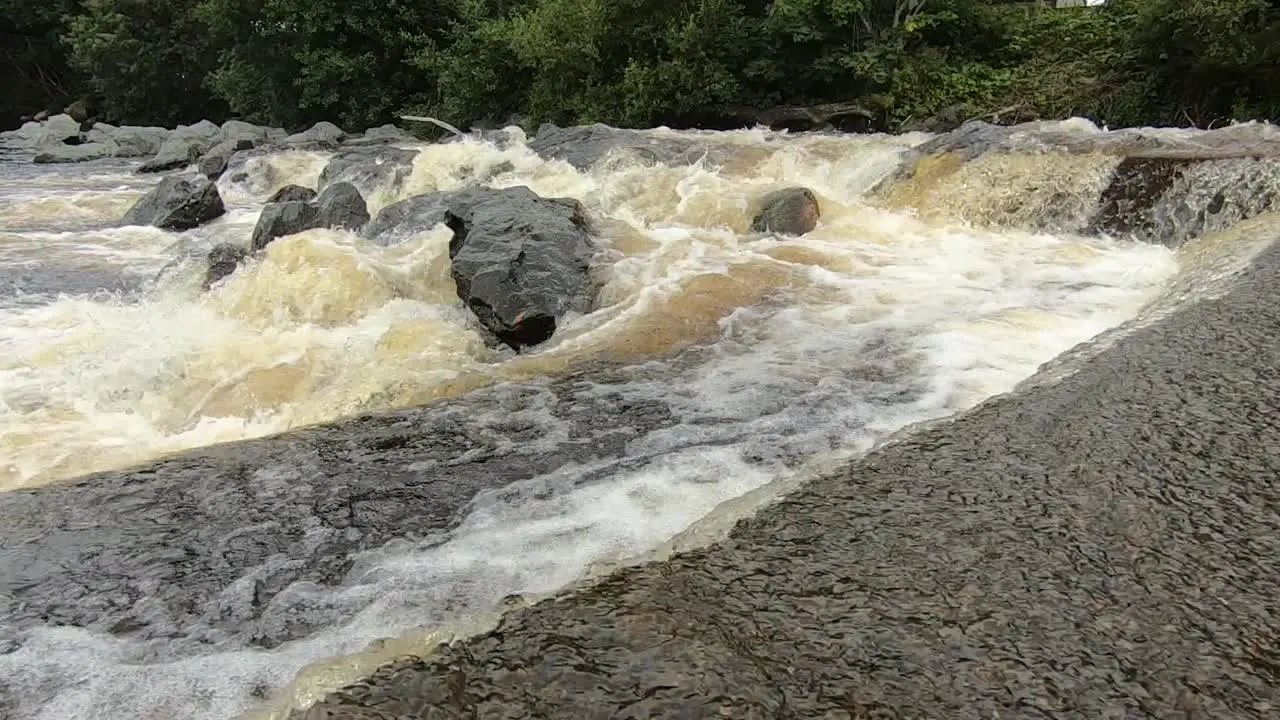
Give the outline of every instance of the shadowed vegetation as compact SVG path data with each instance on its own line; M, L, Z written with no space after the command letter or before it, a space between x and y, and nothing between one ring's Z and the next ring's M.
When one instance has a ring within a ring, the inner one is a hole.
M1212 125L1235 119L1277 119L1280 109L1280 0L1111 0L1102 7L1053 9L1050 2L1002 2L995 0L390 0L60 0L50 3L0 0L0 34L9 71L0 77L6 125L18 116L91 95L105 120L169 123L235 117L297 129L325 118L356 129L392 120L398 113L428 114L461 126L519 116L530 124L598 121L623 126L737 126L755 109L856 102L866 129L934 128L977 117L1000 122L1079 115L1107 124Z

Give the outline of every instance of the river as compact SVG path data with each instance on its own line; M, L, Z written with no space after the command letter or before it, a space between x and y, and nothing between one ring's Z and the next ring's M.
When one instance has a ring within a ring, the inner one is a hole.
M321 662L364 650L371 642L482 622L514 595L539 596L657 549L733 501L810 476L914 424L955 414L1010 390L1058 355L1153 308L1184 278L1203 242L1177 247L1097 230L1090 223L1123 157L1107 152L993 154L959 160L927 156L909 180L890 177L928 136L855 136L748 131L694 134L657 130L714 146L717 160L672 167L621 155L584 170L541 157L513 130L513 139L422 145L405 180L364 190L374 212L405 196L481 183L579 199L597 220L610 261L598 308L561 326L553 340L521 355L486 346L456 296L448 268L448 229L440 226L387 248L342 231L316 230L277 240L263 256L205 292L195 249L247 238L267 196L285 184L315 185L329 155L298 151L257 156L219 182L229 213L206 227L180 234L116 222L156 180L119 161L36 167L18 153L0 159L0 489L27 527L128 527L62 559L78 566L146 534L145 491L126 502L128 481L196 450L219 463L277 453L239 480L276 499L325 486L325 462L286 449L299 431L322 449L342 447L346 424L384 417L432 428L422 458L398 465L396 481L430 476L448 513L365 533L323 580L282 572L338 531L274 511L201 541L224 550L268 525L301 527L283 552L225 561L218 584L198 575L150 579L128 568L158 568L163 558L121 560L120 582L81 597L40 595L62 551L24 549L0 602L0 704L19 718L230 718L314 692L295 680L300 670L349 682L369 665ZM752 200L792 184L813 189L823 211L819 228L800 238L749 233ZM1088 139L1104 133L1078 120L1051 125L1052 132ZM444 487L488 462L496 477ZM110 504L91 499L96 482L115 487ZM165 516L168 523L191 522L215 508ZM21 543L0 538L0 556Z

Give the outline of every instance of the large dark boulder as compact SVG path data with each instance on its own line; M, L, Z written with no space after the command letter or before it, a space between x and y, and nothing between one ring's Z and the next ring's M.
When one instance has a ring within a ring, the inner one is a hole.
M351 183L366 192L382 188L395 188L412 172L414 160L418 154L416 150L385 146L383 147L351 149L340 152L331 159L320 175L318 189L322 190L331 184L343 182Z
M230 243L221 243L210 250L207 259L208 266L202 287L207 290L216 282L234 273L240 263L247 255L246 249Z
M267 201L268 204L273 203L279 203L299 201L302 202L309 202L315 199L317 194L313 189L293 184L279 188Z
M458 294L485 327L504 343L515 350L545 342L553 335L560 319L569 311L588 312L596 292L589 265L596 248L587 230L585 209L574 199L544 199L525 186L500 189L475 189L457 194L444 214L444 221L454 233L449 248L453 274Z
M266 205L260 215L252 234L250 248L254 252L260 251L276 238L288 236L318 227L317 219L320 211L314 205L307 202L293 201Z
M366 202L357 188L349 183L341 182L326 187L314 202L318 209L318 219L323 227L336 228L358 231L371 220Z
M418 235L428 232L445 220L445 213L451 202L464 202L478 191L472 190L438 192L410 197L383 208L363 230L362 235L373 242L386 246L402 243Z
M754 218L751 228L753 232L768 232L792 235L800 235L810 232L816 227L820 214L819 206L815 195L809 189L802 187L790 187L770 193L762 198L759 211Z
M127 212L122 221L123 225L150 225L169 230L185 230L197 227L225 214L225 207L216 186L205 176L185 177L171 176L163 179L157 186L144 196Z
M296 201L273 203L265 206L254 229L249 248L255 252L262 250L274 239L317 228L340 228L355 231L361 229L370 219L365 200L356 188L348 183L338 183L328 188L312 202Z
M454 232L449 251L458 295L496 339L514 349L537 345L550 338L566 312L589 312L597 289L589 267L597 248L589 235L585 211L575 199L542 198L523 186L502 189L468 188L413 197L387 206L365 228L362 235L379 244L394 244L430 230L443 222Z

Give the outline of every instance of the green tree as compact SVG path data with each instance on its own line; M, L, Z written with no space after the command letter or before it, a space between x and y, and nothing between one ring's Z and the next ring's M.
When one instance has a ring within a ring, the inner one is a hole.
M196 17L194 0L85 0L80 13L70 20L66 37L72 66L83 74L90 89L100 95L108 118L127 122L153 122L171 125L206 118L217 121L226 115L226 107L209 92L205 80L215 66L216 56L205 28Z
M0 0L0 127L15 125L20 115L62 107L73 95L75 89L65 52L58 40L64 30L64 17L77 9L79 0L58 0L37 2L33 0Z
M415 2L411 0L204 0L199 13L222 48L210 83L237 113L254 120L300 126L327 119L354 129L387 122L410 100L432 92L434 82L408 62L422 46L446 38L453 15L448 2Z

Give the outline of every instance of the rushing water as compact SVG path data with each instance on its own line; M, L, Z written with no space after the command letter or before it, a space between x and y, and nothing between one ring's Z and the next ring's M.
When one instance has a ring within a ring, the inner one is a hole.
M364 188L374 210L400 198L476 182L580 199L596 218L611 259L598 310L564 324L552 342L520 356L486 346L454 292L447 259L448 230L439 226L392 248L372 245L340 230L311 231L276 241L263 256L208 292L200 290L200 267L174 259L227 239L245 242L267 195L287 183L314 185L327 157L299 152L258 158L246 167L247 177L221 180L228 216L184 235L114 224L153 181L122 162L51 168L0 162L0 490L32 488L193 448L452 397L507 381L530 381L599 360L652 369L611 390L630 400L660 400L675 409L675 423L632 442L626 450L647 463L583 482L591 468L569 467L537 480L550 494L514 491L477 497L466 519L440 543L388 547L358 562L344 588L296 588L295 602L335 608L331 627L272 649L213 642L138 643L74 628L42 629L16 653L0 654L0 674L25 690L22 711L31 718L227 718L284 685L307 664L418 628L476 620L511 593L547 593L577 579L587 567L644 553L679 533L723 503L829 457L862 449L910 423L951 414L1008 389L1060 353L1133 316L1176 275L1180 255L1161 245L1071 232L1095 205L1118 157L1041 155L1013 169L975 162L939 186L927 173L880 196L870 192L923 137L796 136L747 131L707 136L726 150L723 163L668 167L618 158L584 172L540 158L519 141L504 147L476 141L423 146L408 180L397 186ZM774 188L804 184L820 197L819 229L801 238L748 234L751 201ZM549 438L562 431L555 416L521 417Z

